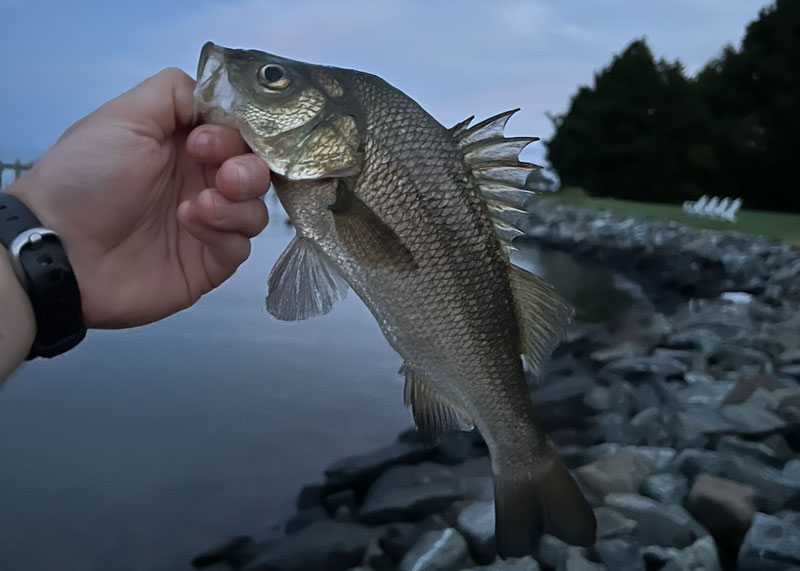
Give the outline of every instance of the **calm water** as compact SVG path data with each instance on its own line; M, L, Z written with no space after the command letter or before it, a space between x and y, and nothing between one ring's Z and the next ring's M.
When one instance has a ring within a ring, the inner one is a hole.
M194 307L157 324L127 331L91 333L75 351L54 360L29 363L0 390L0 569L34 571L98 569L131 570L189 569L188 560L200 551L234 534L269 535L292 511L295 495L304 484L320 480L323 468L340 457L369 450L392 441L400 430L410 426L410 416L402 405L402 379L396 374L401 362L386 343L370 314L352 293L330 315L299 323L276 322L263 308L266 277L271 266L293 234L276 211L269 229L255 241L253 255L229 282ZM582 271L561 256L525 251L530 263L550 268L551 280L564 273L572 283Z

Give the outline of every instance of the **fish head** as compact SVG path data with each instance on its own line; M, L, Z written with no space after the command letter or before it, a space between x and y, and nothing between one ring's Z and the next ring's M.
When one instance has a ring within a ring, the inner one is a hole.
M226 125L238 129L252 150L265 161L272 171L293 180L348 176L358 173L361 165L361 129L355 113L348 109L341 82L335 78L337 73L348 71L313 65L254 50L229 49L209 42L203 46L198 65L196 86L194 92L195 118L204 122Z

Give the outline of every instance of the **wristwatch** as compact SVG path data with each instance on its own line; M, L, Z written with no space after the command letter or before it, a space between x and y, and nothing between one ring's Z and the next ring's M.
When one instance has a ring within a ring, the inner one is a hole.
M56 232L42 227L35 215L20 201L8 193L0 191L0 242L8 249L14 270L28 295L35 315L37 332L28 360L38 357L49 358L60 354L76 346L86 336L86 328L83 322L81 299L79 288L62 243Z

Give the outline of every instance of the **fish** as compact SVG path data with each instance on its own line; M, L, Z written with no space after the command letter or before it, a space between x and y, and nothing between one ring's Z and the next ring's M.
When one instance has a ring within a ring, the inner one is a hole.
M403 358L404 398L423 441L433 447L447 431L477 429L489 449L495 496L496 549L502 558L530 555L546 532L572 545L589 546L596 541L596 522L593 510L535 418L524 368L537 378L570 322L573 310L545 281L509 262L514 238L523 234L514 224L532 195L524 183L535 165L519 161L519 152L536 137L504 137L505 126L515 109L473 124L473 117L447 129L411 98L376 75L354 70L306 63L255 50L226 48L207 42L200 53L194 97L197 120L235 127L250 147L271 169L275 191L297 232L269 274L266 308L278 320L297 321L328 313L350 288L366 304L389 344Z

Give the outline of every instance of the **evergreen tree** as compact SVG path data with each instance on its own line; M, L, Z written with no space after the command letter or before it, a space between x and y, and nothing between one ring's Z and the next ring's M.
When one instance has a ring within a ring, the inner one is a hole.
M710 110L714 123L714 144L720 163L714 182L714 193L743 197L747 206L759 208L800 211L800 196L796 165L800 144L800 3L796 0L777 0L775 4L761 11L759 18L748 26L740 51L728 47L697 76L697 88Z
M705 191L703 184L716 166L716 159L710 143L709 118L702 102L685 76L679 62L656 61L645 41L641 39L633 42L604 69L596 74L593 87L581 87L572 99L569 110L565 115L552 118L555 128L554 136L546 143L550 162L558 173L564 185L582 186L594 196L610 196L648 201L680 200L697 197Z

